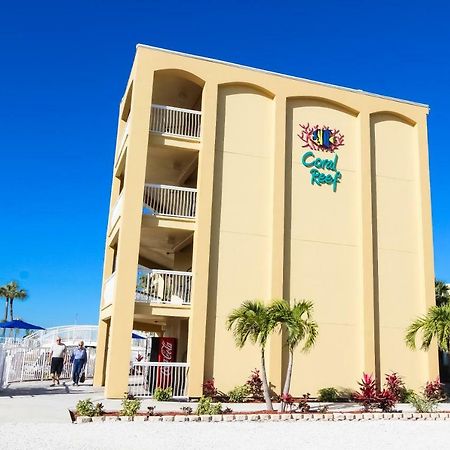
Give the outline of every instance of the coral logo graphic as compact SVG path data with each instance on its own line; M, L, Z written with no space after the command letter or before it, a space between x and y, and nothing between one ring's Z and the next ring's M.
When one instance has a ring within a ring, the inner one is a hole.
M321 129L318 125L310 126L308 122L307 126L300 124L301 134L298 134L299 138L304 142L303 148L309 148L315 151L322 151L334 153L338 148L344 145L344 136L336 129L332 130L327 126L323 126Z
M338 169L338 164L339 156L335 151L340 147L344 145L344 136L336 129L332 130L327 125L320 128L318 125L310 127L309 123L306 125L299 124L301 134L297 135L303 143L302 147L310 149L301 156L301 164L310 171L310 183L317 186L330 185L334 193L337 189L337 185L341 182L342 174ZM314 153L316 151L335 153L328 159L319 156Z

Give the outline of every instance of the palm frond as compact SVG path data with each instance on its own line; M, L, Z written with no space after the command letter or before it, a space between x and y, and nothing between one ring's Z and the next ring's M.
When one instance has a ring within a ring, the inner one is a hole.
M406 332L405 341L408 347L415 349L416 347L416 340L419 333L422 335L420 348L423 350L428 350L434 337L435 338L440 349L444 351L449 351L450 333L450 304L448 303L436 306L430 308L426 315L418 318L407 328Z

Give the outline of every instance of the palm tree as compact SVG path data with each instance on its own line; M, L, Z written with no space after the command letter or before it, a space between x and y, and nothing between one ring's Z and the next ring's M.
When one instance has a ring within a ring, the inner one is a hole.
M28 293L24 289L20 289L16 281L11 281L11 282L1 287L0 288L0 296L5 297L6 301L5 314L5 320L7 320L7 308L9 303L10 320L14 320L13 315L13 303L15 299L22 300L26 299L28 297Z
M312 319L313 305L312 301L305 301L295 302L291 307L286 300L275 300L270 307L270 314L275 321L280 325L282 330L285 329L287 345L289 353L289 357L283 390L283 398L289 394L293 368L294 351L301 342L305 341L301 351L308 351L315 344L318 333L318 324ZM285 408L284 402L282 402L282 410Z
M440 349L446 352L450 352L450 303L441 304L443 305L430 307L426 315L418 318L408 327L406 336L405 338L407 346L415 350L416 346L416 337L419 332L422 332L421 350L427 350L430 346L432 339L435 338Z
M270 334L276 326L276 322L272 320L269 309L260 300L244 301L241 306L232 311L227 320L227 329L232 331L238 348L242 348L249 338L251 342L259 345L261 349L261 376L263 387L263 392L267 410L273 410L272 400L271 399L269 389L265 364L265 350L268 338Z
M436 279L435 282L435 296L436 304L437 306L441 306L442 304L449 303L450 301L450 294L448 285L444 282L440 280Z

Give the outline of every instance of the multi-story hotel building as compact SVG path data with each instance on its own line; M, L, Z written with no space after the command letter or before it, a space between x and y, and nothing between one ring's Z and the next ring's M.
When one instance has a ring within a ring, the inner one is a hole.
M314 317L319 325L319 337L311 353L296 352L291 393L298 395L328 386L355 387L364 370L380 377L391 370L401 373L409 387L417 387L438 374L437 353L408 350L403 340L408 324L435 302L427 140L428 106L223 62L139 45L120 109L104 265L95 382L106 387L106 397L122 397L128 386L131 330L138 329L177 339L176 360L188 367L185 394L199 397L204 379L213 378L223 392L246 381L252 369L259 366L259 351L250 344L239 350L224 323L229 313L247 299L310 299L315 303ZM271 336L267 355L268 375L275 391L279 391L287 361L281 335Z

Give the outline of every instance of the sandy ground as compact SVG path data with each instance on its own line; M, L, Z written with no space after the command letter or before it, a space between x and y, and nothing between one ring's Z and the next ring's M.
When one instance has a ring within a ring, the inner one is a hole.
M368 422L322 422L259 423L96 423L75 425L67 424L0 424L1 442L1 449L96 449L129 449L268 449L363 449L432 449L449 449L450 427L449 422L366 421Z
M116 449L124 450L165 449L284 449L374 449L381 450L395 448L433 450L450 448L450 421L402 421L302 422L272 423L268 422L202 423L136 423L114 422L79 424L70 424L67 408L73 408L78 400L89 397L96 401L102 401L107 409L120 409L120 401L103 400L103 390L87 385L73 388L69 383L52 389L45 383L24 383L13 385L8 389L0 391L0 450L13 449L87 449L91 450ZM178 410L182 403L157 403L157 410ZM260 405L245 405L246 410L262 408ZM156 402L147 399L143 404L143 409ZM232 409L239 410L237 406L231 405ZM448 403L442 407L449 409Z

